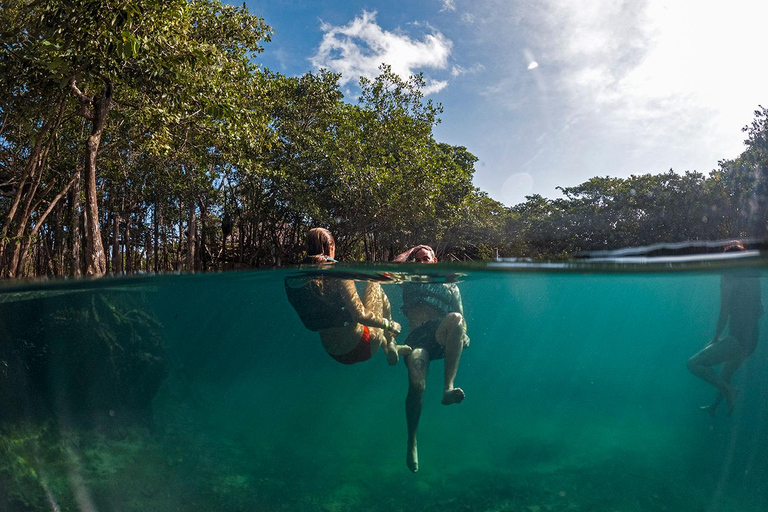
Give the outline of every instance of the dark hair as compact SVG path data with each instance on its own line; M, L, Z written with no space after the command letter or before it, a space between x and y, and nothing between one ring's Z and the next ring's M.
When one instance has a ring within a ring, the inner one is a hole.
M393 260L395 262L404 262L411 261L415 258L415 254L420 250L429 250L435 257L435 262L438 261L433 249L427 245L419 245L414 247L413 247L395 257Z
M334 238L329 230L322 228L313 228L308 231L306 240L307 256L304 261L306 263L325 263L330 256L332 251L335 251L335 242Z

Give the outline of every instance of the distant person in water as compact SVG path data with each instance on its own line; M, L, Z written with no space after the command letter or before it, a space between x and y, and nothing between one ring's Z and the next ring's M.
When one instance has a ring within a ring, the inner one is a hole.
M704 348L689 359L688 368L693 374L717 388L718 392L713 402L701 408L714 416L721 401L725 397L728 408L728 416L732 413L739 390L730 383L735 372L756 349L759 335L759 320L764 311L761 296L760 280L756 274L748 270L725 274L721 277L720 294L720 310L714 335L712 339ZM725 248L725 252L744 251L744 246L739 242L734 242ZM719 364L723 365L719 375L712 367ZM728 325L728 336L721 336Z
M286 293L290 302L307 328L319 332L322 344L331 357L343 364L352 364L370 359L383 346L389 364L395 365L399 357L410 353L410 347L395 344L394 338L402 331L400 324L392 320L390 303L386 294L378 283L367 283L361 300L354 281L331 275L291 276L285 280ZM335 241L329 230L321 228L312 228L307 235L307 256L302 263L327 265L335 263Z
M445 370L442 404L447 405L460 403L465 397L464 391L454 385L462 350L469 345L469 339L466 335L466 325L463 314L463 306L460 291L455 283L404 283L402 287L403 295L403 303L402 310L408 319L410 332L405 343L412 348L412 352L405 359L408 370L409 388L406 400L406 414L408 438L406 464L413 473L418 471L417 433L426 385L427 373L430 361L444 358ZM436 263L437 259L431 247L421 244L397 256L393 261L400 262Z

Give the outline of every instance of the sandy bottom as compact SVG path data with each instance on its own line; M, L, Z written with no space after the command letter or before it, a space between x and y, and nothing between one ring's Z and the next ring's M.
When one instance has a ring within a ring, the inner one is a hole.
M465 453L440 456L444 448L431 441L422 444L423 469L416 475L410 473L398 456L380 462L353 446L342 454L320 445L311 453L304 445L276 444L244 432L237 433L206 430L189 417L179 416L175 422L153 430L135 427L116 429L106 434L89 431L55 432L51 427L17 427L4 430L0 462L0 511L42 510L189 511L265 511L330 512L375 511L548 512L559 511L622 512L648 511L689 512L755 512L764 510L757 497L743 486L718 487L719 473L700 472L705 460L681 456L661 433L646 429L647 438L622 439L622 431L607 425L565 440L559 427L527 424L515 442L487 443L485 452L469 458Z

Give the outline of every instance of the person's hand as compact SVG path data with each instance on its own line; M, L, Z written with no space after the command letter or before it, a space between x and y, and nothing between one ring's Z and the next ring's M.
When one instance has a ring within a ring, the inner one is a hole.
M463 334L462 339L463 348L467 348L470 344L470 338L465 334Z
M398 322L390 320L389 330L394 333L395 337L396 336L401 333L401 326Z

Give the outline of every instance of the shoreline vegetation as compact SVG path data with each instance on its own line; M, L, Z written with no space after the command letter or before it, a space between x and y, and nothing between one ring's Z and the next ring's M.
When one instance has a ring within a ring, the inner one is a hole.
M737 159L721 161L712 172L640 174L627 178L595 177L576 187L557 187L564 197L552 200L533 194L523 203L508 208L472 185L477 158L465 147L441 143L432 136L443 106L424 98L422 76L402 79L384 63L376 80L361 79L359 99L343 98L338 75L324 71L290 78L258 65L259 53L267 52L272 30L267 21L241 7L224 6L217 0L143 0L126 4L58 0L36 3L10 0L0 9L0 224L0 273L3 277L72 276L174 271L208 271L289 265L299 261L307 227L326 226L336 234L339 256L346 261L386 261L406 247L429 240L443 261L489 259L495 257L565 258L579 252L670 242L766 237L768 213L768 109L760 106L746 131L746 149Z

